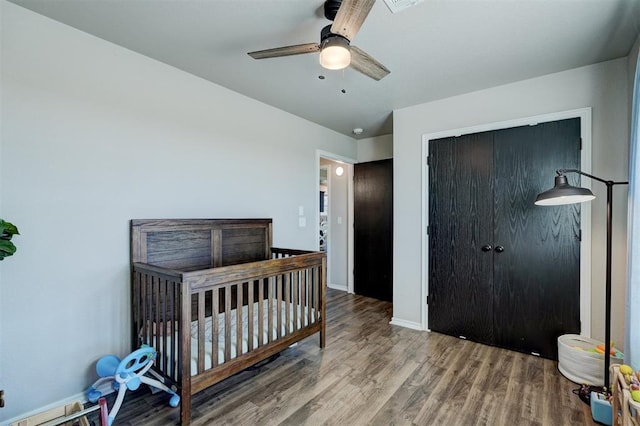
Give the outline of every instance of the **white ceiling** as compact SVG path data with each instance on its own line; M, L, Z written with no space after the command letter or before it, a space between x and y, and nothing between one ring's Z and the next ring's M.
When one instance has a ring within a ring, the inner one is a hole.
M317 53L261 60L253 60L246 52L276 47L319 41L321 27L331 23L323 17L321 0L11 0L17 4L101 38L135 51L349 136L363 138L392 133L392 110L451 96L626 56L634 43L640 28L640 0L425 0L394 15L382 0L377 2L352 43L371 55L390 69L392 74L377 82L353 70L330 71L320 68ZM357 127L365 129L361 135L355 136L350 132Z

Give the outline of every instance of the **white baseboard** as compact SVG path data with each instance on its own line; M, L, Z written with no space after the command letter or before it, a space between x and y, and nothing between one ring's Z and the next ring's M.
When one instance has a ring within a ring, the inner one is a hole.
M0 421L0 426L8 426L19 421L59 407L63 407L68 404L78 401L84 404L88 403L86 392L86 390L73 396L68 397L47 405L19 415L19 416L13 418L5 421ZM97 390L102 391L102 397L114 392L111 382L99 386Z
M328 282L327 287L333 289L347 292L348 290L347 286L346 285L342 285L330 284Z
M420 323L405 320L394 317L393 316L389 324L400 326L406 328L422 331L425 331Z

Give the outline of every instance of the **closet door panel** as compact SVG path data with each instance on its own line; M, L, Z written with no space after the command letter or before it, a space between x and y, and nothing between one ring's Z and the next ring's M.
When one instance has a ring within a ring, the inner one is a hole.
M580 235L580 205L545 207L534 205L536 195L552 186L556 170L562 168L580 168L580 119L571 119L496 131L494 142L495 185L494 212L494 245L503 247L504 251L494 253L494 337L496 345L526 352L533 352L548 358L557 358L557 336L567 333L579 333ZM569 176L571 185L579 185L579 179Z
M481 247L492 244L492 230L493 186L491 177L493 165L493 144L491 133L479 133L455 138L447 138L431 141L429 145L429 285L428 314L429 328L434 331L467 338L478 342L492 343L493 312L492 287L492 251L483 251Z

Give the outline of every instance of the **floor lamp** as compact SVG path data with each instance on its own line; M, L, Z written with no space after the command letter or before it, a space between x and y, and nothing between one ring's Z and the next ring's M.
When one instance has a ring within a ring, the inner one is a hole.
M606 281L605 286L606 290L605 305L605 345L604 368L604 388L608 391L610 385L609 378L611 330L611 288L612 266L612 202L613 186L628 184L628 182L616 182L602 179L576 169L561 169L556 171L555 183L554 188L539 194L536 199L535 204L543 206L560 205L578 203L593 200L595 197L589 189L572 186L568 184L566 173L575 173L586 176L594 180L604 183L607 188L607 219L606 252Z

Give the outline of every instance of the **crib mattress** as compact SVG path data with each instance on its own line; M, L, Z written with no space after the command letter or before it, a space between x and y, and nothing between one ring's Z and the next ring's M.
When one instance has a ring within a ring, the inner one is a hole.
M259 302L255 302L253 308L253 334L249 337L248 316L248 306L242 306L242 331L241 340L242 348L238 352L237 341L237 309L230 310L230 360L249 351L249 339L253 339L253 348L257 348L259 344L259 335L260 331L258 326ZM286 305L283 301L281 308L281 335L289 334L299 329L309 325L309 311L306 306L289 304L289 323L286 322ZM268 300L263 300L263 331L262 342L275 341L278 337L277 314L277 301L273 299L272 318L273 325L269 331L268 327L269 309ZM213 365L213 325L212 316L205 318L204 342L205 346L204 363L205 369L210 369ZM191 325L191 357L190 368L192 376L197 374L198 352L198 321L193 321ZM225 326L225 313L219 313L218 318L218 331L217 335L218 345L218 365L225 362ZM311 309L311 318L317 318L315 309ZM294 324L294 313L297 309L297 324ZM169 347L173 342L169 336L166 343Z

